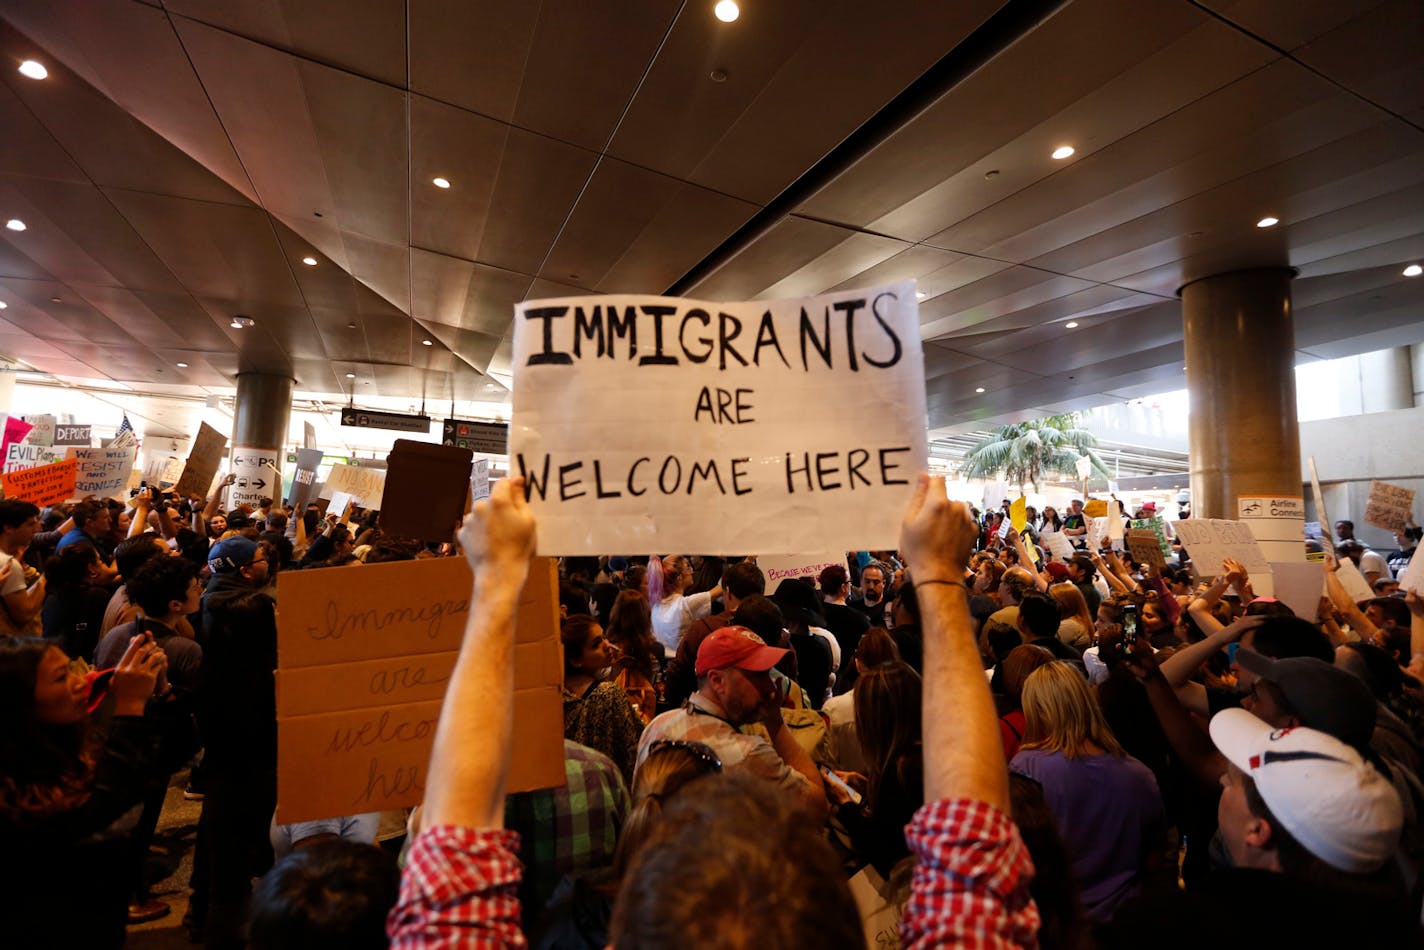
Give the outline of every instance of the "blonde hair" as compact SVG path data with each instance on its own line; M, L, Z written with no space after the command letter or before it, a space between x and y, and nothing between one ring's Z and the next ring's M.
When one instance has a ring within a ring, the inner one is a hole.
M1082 673L1071 663L1059 659L1032 672L1024 682L1021 700L1025 718L1024 740L1020 749L1059 752L1066 758L1072 759L1094 754L1089 744L1096 744L1109 754L1125 756L1125 751L1112 732Z

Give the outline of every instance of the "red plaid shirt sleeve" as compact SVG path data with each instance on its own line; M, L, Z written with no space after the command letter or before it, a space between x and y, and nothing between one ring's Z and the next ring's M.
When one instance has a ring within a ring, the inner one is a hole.
M393 950L428 948L521 948L528 946L520 927L520 906L517 893L523 870L518 860L519 835L509 830L482 830L446 825L423 830L412 844L402 878L399 900L386 921Z
M951 946L1000 950L1037 947L1039 916L1028 890L1033 874L1032 862L1015 825L1003 812L985 803L966 799L947 799L923 805L906 830L907 842L917 859L910 896L901 921L901 942L906 948Z

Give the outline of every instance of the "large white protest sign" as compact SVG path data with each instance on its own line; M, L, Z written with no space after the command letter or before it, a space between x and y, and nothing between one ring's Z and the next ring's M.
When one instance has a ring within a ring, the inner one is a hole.
M127 490L137 453L136 443L128 439L124 447L94 448L70 447L65 450L65 457L79 462L74 495L81 498L92 494L101 498L118 496Z
M1040 542L1049 553L1052 559L1063 561L1071 560L1075 552L1067 536L1057 531L1040 534Z
M55 442L56 416L52 414L40 414L24 416L25 421L34 426L25 438L26 442L31 445L42 446L52 446Z
M1412 591L1424 597L1424 556L1419 555L1419 551L1417 547L1405 570L1398 578L1401 588L1406 591Z
M1259 577L1263 579L1270 577L1270 567L1249 527L1244 522L1218 519L1193 519L1180 520L1176 524L1177 536L1188 551L1199 575L1206 577L1223 573L1222 560L1229 558L1240 562L1254 580ZM1263 584L1254 584L1259 594Z
M611 550L677 550L711 554L770 554L894 547L902 508L927 460L923 362L913 282L785 302L721 303L640 296L608 296L524 302L515 309L514 384L510 447L511 471L526 477L529 500L539 518L540 554L594 554Z
M1357 604L1374 598L1375 594L1368 581L1360 571L1357 566L1350 558L1346 557L1339 560L1336 575L1349 598Z
M3 473L11 473L50 463L56 460L56 453L51 447L18 442L13 442L6 446L3 467Z

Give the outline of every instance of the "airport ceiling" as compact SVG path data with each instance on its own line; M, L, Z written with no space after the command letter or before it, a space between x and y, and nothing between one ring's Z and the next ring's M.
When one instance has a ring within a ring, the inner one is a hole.
M1202 276L1256 266L1292 265L1299 361L1424 341L1424 281L1400 275L1424 253L1424 5L1415 0L1073 0L1069 2L744 0L739 21L719 23L708 0L2 0L0 17L0 219L22 219L27 230L0 232L0 354L62 379L112 379L142 390L194 397L231 389L240 370L290 372L304 393L465 400L505 396L510 377L512 304L527 298L594 292L674 293L717 300L799 296L908 278L920 280L930 426L937 432L1080 408L1184 386L1179 286ZM29 58L49 68L43 81L16 71Z

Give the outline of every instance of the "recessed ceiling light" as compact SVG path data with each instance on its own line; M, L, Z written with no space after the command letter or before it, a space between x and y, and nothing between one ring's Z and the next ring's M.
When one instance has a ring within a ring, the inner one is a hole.
M346 373L345 376L349 379L354 379L356 378L356 374L352 373Z
M917 299L923 299L927 296L925 292L921 292L917 291L916 296Z
M357 323L352 322L347 324L347 329L357 329L358 327Z
M47 78L48 72L45 66L38 62L33 60L25 60L19 66L18 71L23 75L31 79L40 80Z
M432 184L441 189L447 189L451 187L451 183L446 179L442 177L436 177L432 179Z
M1069 158L1076 152L1072 146L1064 145L1057 148L1051 153L1051 157L1056 160L1061 160Z
M733 0L719 0L714 7L714 14L720 21L728 23L736 21L739 17L740 11L738 4Z
M0 301L0 310L6 309L9 305L2 301Z
M429 339L425 339L421 341L423 346L433 346L433 341Z
M311 256L307 256L302 258L302 263L303 263L309 266L314 266L318 263L317 259Z
M241 315L237 315L231 319L230 326L238 329L251 327L255 325L255 321L250 317Z
M1065 324L1066 329L1073 329L1078 327L1079 323L1075 321L1070 321Z
M183 368L185 369L189 367L189 364L185 362L179 362L175 364L179 368Z
M1256 223L1257 228L1269 228L1279 223L1279 219L1272 216L1265 216Z
M976 393L981 394L985 392L985 388L981 387L977 387L975 391Z
M1410 277L1416 277L1424 273L1424 267L1418 264L1413 264L1406 267L1403 271L1403 276Z
M13 218L6 221L6 228L19 232L26 230L26 225L21 219Z

